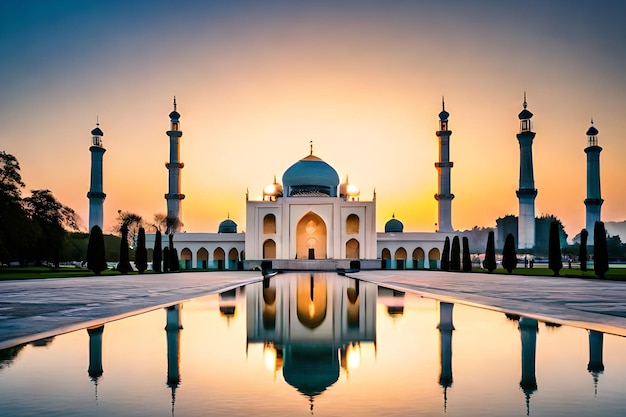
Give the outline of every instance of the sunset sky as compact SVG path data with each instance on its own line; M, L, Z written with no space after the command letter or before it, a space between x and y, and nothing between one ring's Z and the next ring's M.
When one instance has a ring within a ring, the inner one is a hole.
M443 95L450 115L452 175L452 225L458 230L494 225L497 217L518 213L519 146L516 138L525 90L536 133L533 149L537 215L554 214L562 220L570 239L584 227L586 188L586 131L593 117L603 151L601 155L602 217L606 222L626 220L626 115L626 2L616 1L261 1L59 0L0 2L0 149L17 156L28 196L31 189L49 188L62 203L75 209L87 230L91 132L98 116L104 139L105 232L111 232L118 209L135 212L151 222L154 214L166 212L167 173L169 114L176 95L183 133L181 145L184 230L191 232L213 232L228 215L245 231L245 194L260 200L264 186L309 152L309 140L314 142L314 152L361 189L361 200L369 200L377 190L377 230L395 213L409 231L435 231L438 145L436 133Z

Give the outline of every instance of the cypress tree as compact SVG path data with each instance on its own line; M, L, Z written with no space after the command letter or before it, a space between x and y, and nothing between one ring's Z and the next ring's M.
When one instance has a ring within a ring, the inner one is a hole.
M561 249L560 245L559 226L558 222L554 221L550 223L549 238L549 267L553 272L555 276L559 276L559 272L562 268L563 264L562 263Z
M458 236L454 236L452 242L451 250L450 265L450 271L461 271L461 260L460 245L460 241Z
M157 229L155 236L155 240L153 254L153 270L156 272L161 272L162 270L161 266L162 258L162 245L161 240L162 242L161 232Z
M175 272L179 271L180 267L178 255L176 248L170 250L170 271Z
M443 249L441 261L441 270L448 271L450 270L450 240L448 236L446 236Z
M129 259L128 234L128 226L125 224L123 224L121 230L120 252L119 257L119 262L117 268L118 271L123 274L128 274L132 269Z
M169 272L170 268L170 266L169 268L170 262L169 247L167 246L166 245L163 249L163 272Z
M137 269L140 274L144 272L147 268L147 251L145 237L145 230L143 227L139 227L138 233L137 248L135 258L135 262Z
M594 271L597 277L602 279L608 270L608 258L607 241L605 227L603 222L596 222L594 228Z
M583 271L587 271L587 256L588 258L587 250L587 246L588 232L586 229L582 229L581 234L581 240L579 250L580 270Z
M463 239L463 249L462 253L463 265L463 269L462 267L463 272L471 272L472 268L470 253L469 246L469 241L468 237L464 236Z
M502 265L505 270L510 274L517 265L517 256L515 246L514 236L510 233L506 235L503 251Z
M497 266L495 256L495 251L494 232L490 231L488 235L487 245L486 247L485 258L483 262L483 267L490 273L494 271Z
M87 252L87 266L94 274L99 275L103 271L107 269L105 254L104 237L101 228L96 224L91 230L88 243Z

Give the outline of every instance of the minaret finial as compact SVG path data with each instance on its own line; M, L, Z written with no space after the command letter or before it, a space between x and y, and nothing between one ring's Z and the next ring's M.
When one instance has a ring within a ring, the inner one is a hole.
M526 109L527 107L526 91L524 91L524 97L523 108Z
M175 95L173 101L174 110L175 112L177 108L176 99L176 98Z
M230 219L230 214L231 213L227 212L227 219Z
M443 95L442 98L442 110L445 111L445 100Z
M97 114L97 121L96 126L99 127L99 117Z
M313 142L311 139L310 144L310 155L313 155Z
M593 125L594 124L593 117L591 117L591 124Z

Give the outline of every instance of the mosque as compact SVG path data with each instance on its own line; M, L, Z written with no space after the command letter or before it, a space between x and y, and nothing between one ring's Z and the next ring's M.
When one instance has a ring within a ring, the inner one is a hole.
M442 160L435 165L439 173L439 193L435 196L440 204L439 217L440 230L434 233L416 232L404 232L403 223L394 216L386 223L384 233L376 232L376 195L370 200L362 199L358 187L346 180L341 182L336 169L314 154L312 143L307 154L285 170L281 182L275 180L263 189L262 200L256 201L246 198L246 233L237 232L238 225L230 218L221 222L216 233L174 233L174 247L178 250L182 269L202 268L200 269L254 269L264 260L272 260L274 268L332 270L349 264L349 260L360 260L364 268L410 269L438 268L445 239L452 231L450 202L454 196L450 192L449 138L452 132L448 130L448 115L444 108L439 115L440 130L435 133L440 140L440 155ZM180 143L183 133L180 127L180 118L174 98L174 109L169 115L171 128L166 133L170 140L170 158L166 165L168 172L167 215L180 223L182 216L181 172L184 166L180 159ZM155 235L146 235L148 248L152 243ZM91 135L102 134L98 127ZM103 151L92 153L101 158ZM102 143L94 139L93 143Z
M238 232L236 223L229 218L220 223L217 232L207 233L174 233L174 246L178 251L182 269L250 269L258 267L263 260L270 260L277 269L304 269L331 270L348 265L350 260L359 260L363 268L404 269L438 269L446 237L452 237L451 206L454 196L451 192L451 172L449 114L442 99L442 110L438 116L439 129L435 133L438 140L439 161L434 164L438 172L438 193L434 196L438 204L438 232L405 232L402 222L393 216L385 225L384 232L376 232L376 194L369 200L362 199L358 187L346 179L341 183L336 169L314 154L312 143L308 153L285 170L280 183L276 179L264 188L261 201L252 201L246 196L246 233ZM526 93L520 117L520 132L517 136L520 146L520 182L516 193L519 200L519 217L515 229L519 249L531 250L535 243L535 198L537 194L533 177L532 145L535 134L532 130L532 114L527 108ZM169 138L168 191L165 195L168 218L175 219L177 232L182 224L182 202L186 196L181 193L181 174L185 164L179 160L182 133L175 97L170 115L170 128L166 133ZM98 125L92 132L91 188L87 196L90 202L89 228L103 223L103 203L106 196L102 187L103 154L102 131ZM586 147L588 179L587 226L600 219L601 198L599 180L599 154L602 149L597 144L597 129L592 125L588 132L590 146ZM147 247L153 245L154 235L146 235Z

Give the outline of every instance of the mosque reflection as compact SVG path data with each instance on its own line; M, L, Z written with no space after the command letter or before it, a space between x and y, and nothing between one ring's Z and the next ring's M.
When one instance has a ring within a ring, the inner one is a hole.
M324 391L338 380L341 368L347 370L358 365L360 361L360 346L364 343L375 343L377 290L377 285L346 279L337 279L335 274L315 273L296 274L291 280L280 277L266 278L261 285L246 293L247 315L247 344L263 343L265 363L274 373L281 370L285 381L311 400Z
M282 374L284 381L308 399L312 411L316 398L338 382L342 373L346 374L368 362L372 358L362 352L377 352L377 322L405 320L416 313L416 296L370 283L324 273L299 273L274 276L252 285L227 290L215 296L218 304L207 311L212 315L217 314L227 322L229 328L246 329L246 350L252 345L257 345L257 353L262 351L265 365L274 376ZM433 378L431 384L441 388L443 396L443 411L447 409L454 382L453 373L453 347L463 355L464 345L457 340L457 345L453 345L453 335L457 327L465 332L468 322L464 316L468 307L458 306L456 312L454 303L428 300L431 306L436 305L436 329L439 338L438 355L429 360L438 361L439 369L438 379ZM535 318L506 313L506 318L514 322L519 336L520 356L513 357L512 366L520 366L519 393L519 405L525 404L526 415L531 415L531 400L539 390L537 375L537 356L542 356L536 345L544 329ZM166 356L159 360L166 372L163 384L171 398L171 412L174 416L177 390L188 388L182 384L181 367L181 334L183 330L183 304L175 304L162 309L158 332L165 332L164 344ZM105 335L105 324L85 329L89 337L87 374L94 386L96 402L106 365L103 361L103 351L111 341ZM594 390L597 396L599 380L604 371L603 345L604 333L588 329L588 361L585 368L592 377ZM0 372L11 364L27 344L0 351ZM33 348L52 345L53 337L29 343ZM463 364L457 362L456 367L459 384L464 384ZM547 331L558 331L559 324L544 322ZM194 322L189 315L187 324L192 330ZM384 317L377 317L377 311L386 313ZM430 328L435 331L434 320ZM458 322L455 328L455 313Z

